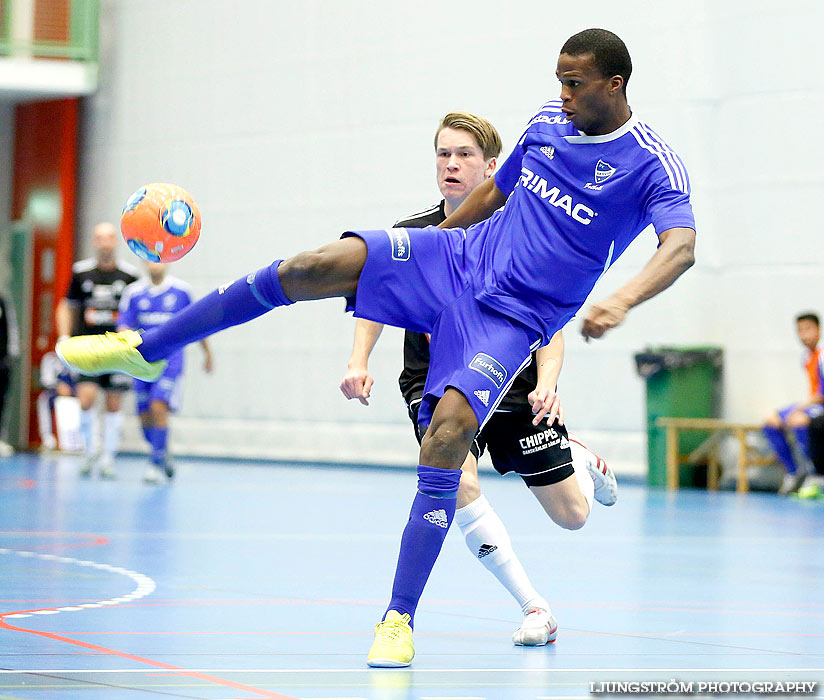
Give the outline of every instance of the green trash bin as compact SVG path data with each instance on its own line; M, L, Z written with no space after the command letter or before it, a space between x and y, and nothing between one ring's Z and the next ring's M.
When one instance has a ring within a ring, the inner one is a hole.
M723 350L716 347L652 347L634 355L639 375L646 380L646 403L648 446L648 466L647 485L652 486L666 486L666 449L665 430L654 425L658 417L720 417L721 382L723 361ZM706 485L706 470L697 465L684 465L679 466L680 485L693 487ZM679 437L679 454L686 454L696 449L707 436L704 432L683 432Z

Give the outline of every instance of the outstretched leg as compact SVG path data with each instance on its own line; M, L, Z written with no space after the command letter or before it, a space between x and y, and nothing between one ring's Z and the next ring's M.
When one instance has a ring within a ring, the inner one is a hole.
M219 288L176 314L167 322L142 334L132 331L95 336L83 336L62 341L56 346L56 352L67 365L85 374L96 375L111 372L121 372L146 381L156 381L166 368L165 358L189 344L232 326L248 322L274 308L291 304L296 301L354 295L367 255L366 243L359 237L350 236L313 251L299 254L285 261L277 260L270 265Z
M361 238L352 236L333 242L314 251L300 253L289 259L275 262L226 286L221 287L179 312L168 322L145 333L139 352L149 362L160 360L185 346L226 328L248 322L274 308L301 301L353 295L357 289L357 283L367 255L366 245Z

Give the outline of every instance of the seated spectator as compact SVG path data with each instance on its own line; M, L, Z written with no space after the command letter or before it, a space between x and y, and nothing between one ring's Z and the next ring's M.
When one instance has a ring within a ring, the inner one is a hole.
M798 491L799 498L806 499L824 499L824 414L812 418L808 429L809 453L814 469L814 473L807 476L803 484Z
M824 367L822 363L822 348L820 344L820 325L818 316L813 313L804 313L796 317L798 337L806 349L803 358L803 365L809 381L810 390L808 399L785 407L768 417L764 426L764 432L777 456L785 467L786 471L779 493L784 495L798 491L807 472L808 444L808 429L811 418L824 414L824 397L821 393L824 389Z

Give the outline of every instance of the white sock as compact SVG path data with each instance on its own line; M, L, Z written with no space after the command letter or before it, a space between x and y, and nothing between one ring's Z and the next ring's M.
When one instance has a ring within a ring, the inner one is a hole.
M580 488L588 504L591 513L594 497L594 482L587 468L587 463L598 459L591 452L571 438L569 442L573 461L574 472Z
M52 423L52 415L49 400L49 395L48 391L43 391L38 395L37 402L38 429L40 439L44 445L54 438Z
M111 463L118 451L120 442L123 417L120 411L114 412L106 412L104 419L103 448L103 456L105 461Z
M98 431L98 413L95 407L85 410L81 410L80 415L80 433L83 438L85 447L86 455L90 457L97 453L98 445L97 437Z
M549 610L549 605L535 590L514 551L504 524L482 494L477 500L455 511L455 520L464 535L466 543L472 554L489 570L517 601L525 614L531 609L537 607Z

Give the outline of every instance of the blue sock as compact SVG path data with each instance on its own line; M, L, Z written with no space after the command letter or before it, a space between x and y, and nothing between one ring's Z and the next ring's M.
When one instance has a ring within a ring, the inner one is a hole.
M796 471L796 465L789 445L782 429L769 426L764 426L763 431L776 455L785 467L787 473L794 474Z
M151 438L152 426L149 424L145 424L141 423L142 432L147 443L151 444Z
M152 451L151 458L152 463L156 465L161 465L165 464L167 453L167 448L168 426L160 427L156 426L152 429L150 442Z
M408 521L403 533L390 603L387 609L409 614L413 625L415 612L424 588L441 548L455 513L457 492L461 474L459 469L447 469L418 465L418 492L414 500Z
M190 343L195 342L226 328L248 322L274 308L294 303L283 292L278 276L277 269L282 260L276 260L272 264L238 280L227 286L221 287L177 313L167 322L145 332L138 352L150 363L168 356Z
M793 428L793 431L796 442L801 450L802 450L804 455L809 456L809 450L808 427L804 425L804 427Z

